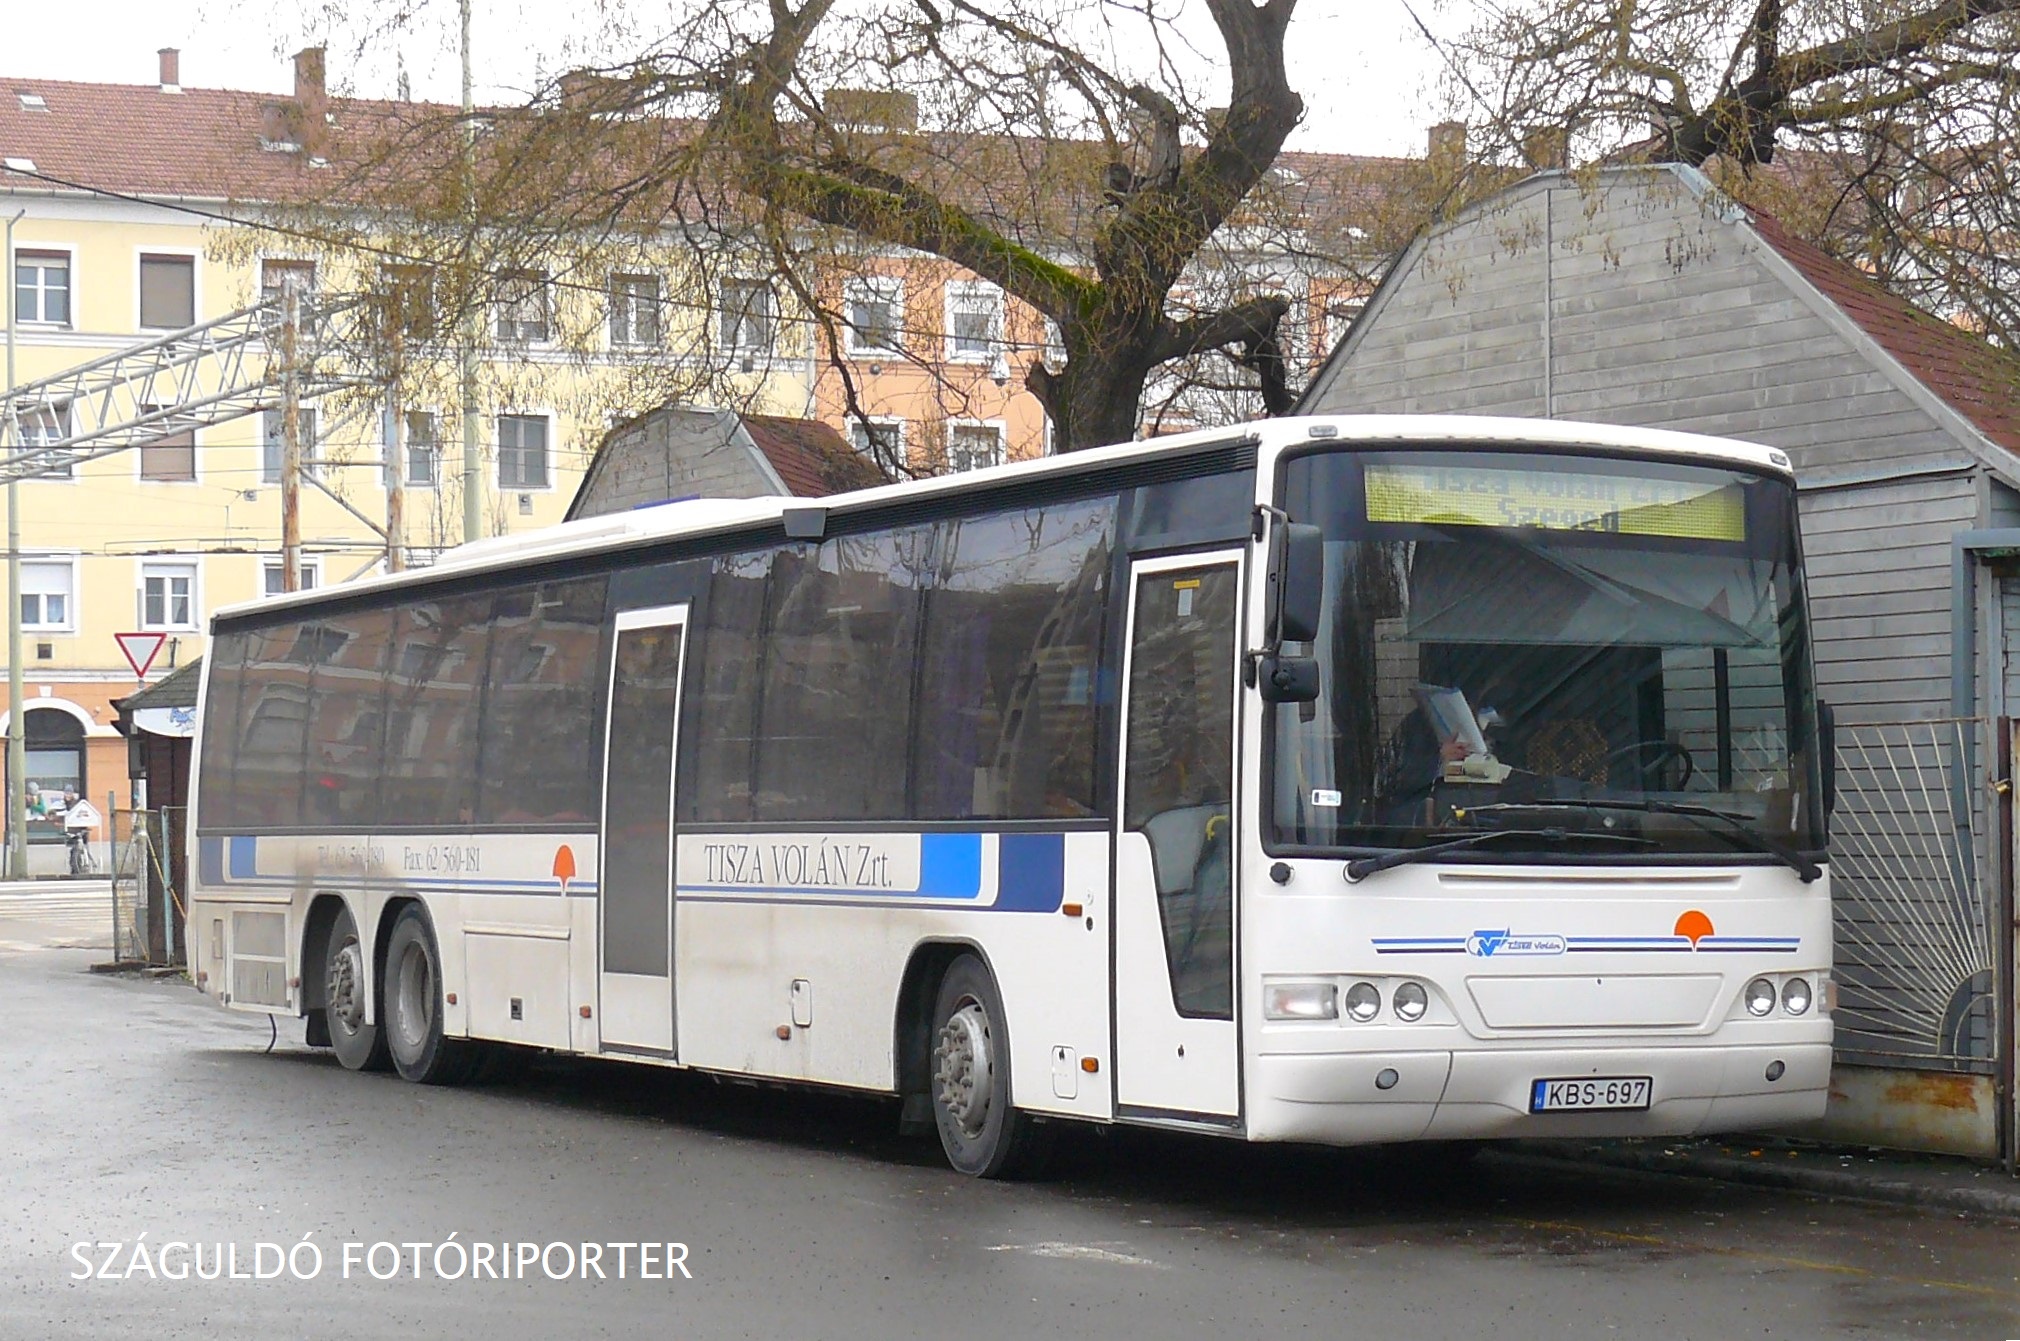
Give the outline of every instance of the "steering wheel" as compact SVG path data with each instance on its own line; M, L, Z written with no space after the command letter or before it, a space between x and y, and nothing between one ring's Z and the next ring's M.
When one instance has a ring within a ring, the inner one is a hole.
M1644 789L1657 778L1660 770L1673 760L1681 763L1681 775L1674 787L1677 791L1685 789L1696 773L1694 758L1689 750L1676 742L1668 740L1636 741L1627 746L1609 751L1601 762L1609 769L1615 760L1636 759L1635 770Z

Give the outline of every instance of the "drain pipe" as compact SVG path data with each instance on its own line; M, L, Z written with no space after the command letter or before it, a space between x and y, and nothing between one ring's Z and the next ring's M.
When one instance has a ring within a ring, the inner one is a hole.
M1963 757L1955 771L1953 806L1959 824L1959 842L1971 841L1968 818L1975 774L1974 742L1966 724L1976 709L1976 563L1985 558L2020 557L2020 528L1961 531L1952 538L1952 715L1960 720L1959 747ZM2002 1162L2009 1175L2016 1173L2016 1159L2020 1159L2020 1115L2015 1112L2016 1088L2014 972L2014 927L2012 827L2005 817L2011 808L2002 806L2002 822L1991 829L2006 850L1999 852L1997 868L2009 876L2000 880L1991 903L1997 911L1993 944L1998 1106L1997 1127ZM2011 774L2010 741L2001 740L1994 746L2004 772Z

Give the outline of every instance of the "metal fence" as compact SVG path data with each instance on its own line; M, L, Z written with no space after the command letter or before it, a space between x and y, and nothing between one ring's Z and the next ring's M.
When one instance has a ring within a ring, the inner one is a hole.
M1995 949L2005 943L1998 931L1989 872L2000 868L1987 844L1998 841L1998 825L1988 823L1987 791L1962 768L1969 751L1984 762L1985 723L1974 719L1840 726L1837 739L1838 793L1831 838L1836 916L1839 1055L1846 1060L1985 1073L1995 1071L1998 1024Z
M186 811L179 806L147 810L119 809L112 812L111 873L115 960L122 963L179 965L185 962L186 892L183 887Z

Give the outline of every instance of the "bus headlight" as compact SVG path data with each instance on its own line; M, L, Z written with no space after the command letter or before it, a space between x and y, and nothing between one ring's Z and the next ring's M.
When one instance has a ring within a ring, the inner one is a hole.
M1428 995L1423 985L1413 981L1406 981L1396 988L1393 997L1393 1008L1398 1018L1406 1022L1413 1022L1423 1017L1428 1007Z
M1323 981L1286 981L1265 983L1264 1012L1267 1020L1332 1020L1338 1018L1338 1002L1334 984Z
M1774 983L1765 978L1757 978L1748 984L1744 994L1746 1007L1750 1014L1757 1016L1765 1016L1773 1010L1777 1002L1778 995Z
M1381 999L1379 991L1373 984L1363 981L1354 983L1345 993L1345 1002L1347 1013L1353 1020L1364 1023L1373 1019L1379 1012Z
M1791 1015L1803 1015L1812 1004L1812 993L1810 985L1807 980L1801 977L1792 977L1784 984L1781 996L1781 1001L1784 1009Z

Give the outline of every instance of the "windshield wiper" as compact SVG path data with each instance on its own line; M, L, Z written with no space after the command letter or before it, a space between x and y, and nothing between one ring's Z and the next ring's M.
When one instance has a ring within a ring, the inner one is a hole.
M1372 856L1353 859L1345 864L1344 874L1349 883L1357 883L1368 876L1393 867L1427 860L1446 853L1473 848L1489 842L1515 838L1546 841L1554 844L1591 840L1634 846L1655 846L1654 840L1634 835L1571 831L1560 828L1543 829L1506 829L1484 830L1455 839L1422 847L1399 849Z
M1469 808L1468 814L1564 809L1649 813L1680 816L1697 824L1701 829L1755 851L1771 855L1796 871L1803 883L1812 883L1822 875L1822 867L1807 855L1755 829L1746 815L1695 804L1670 802L1657 799L1632 800L1624 799L1581 798L1502 803Z

